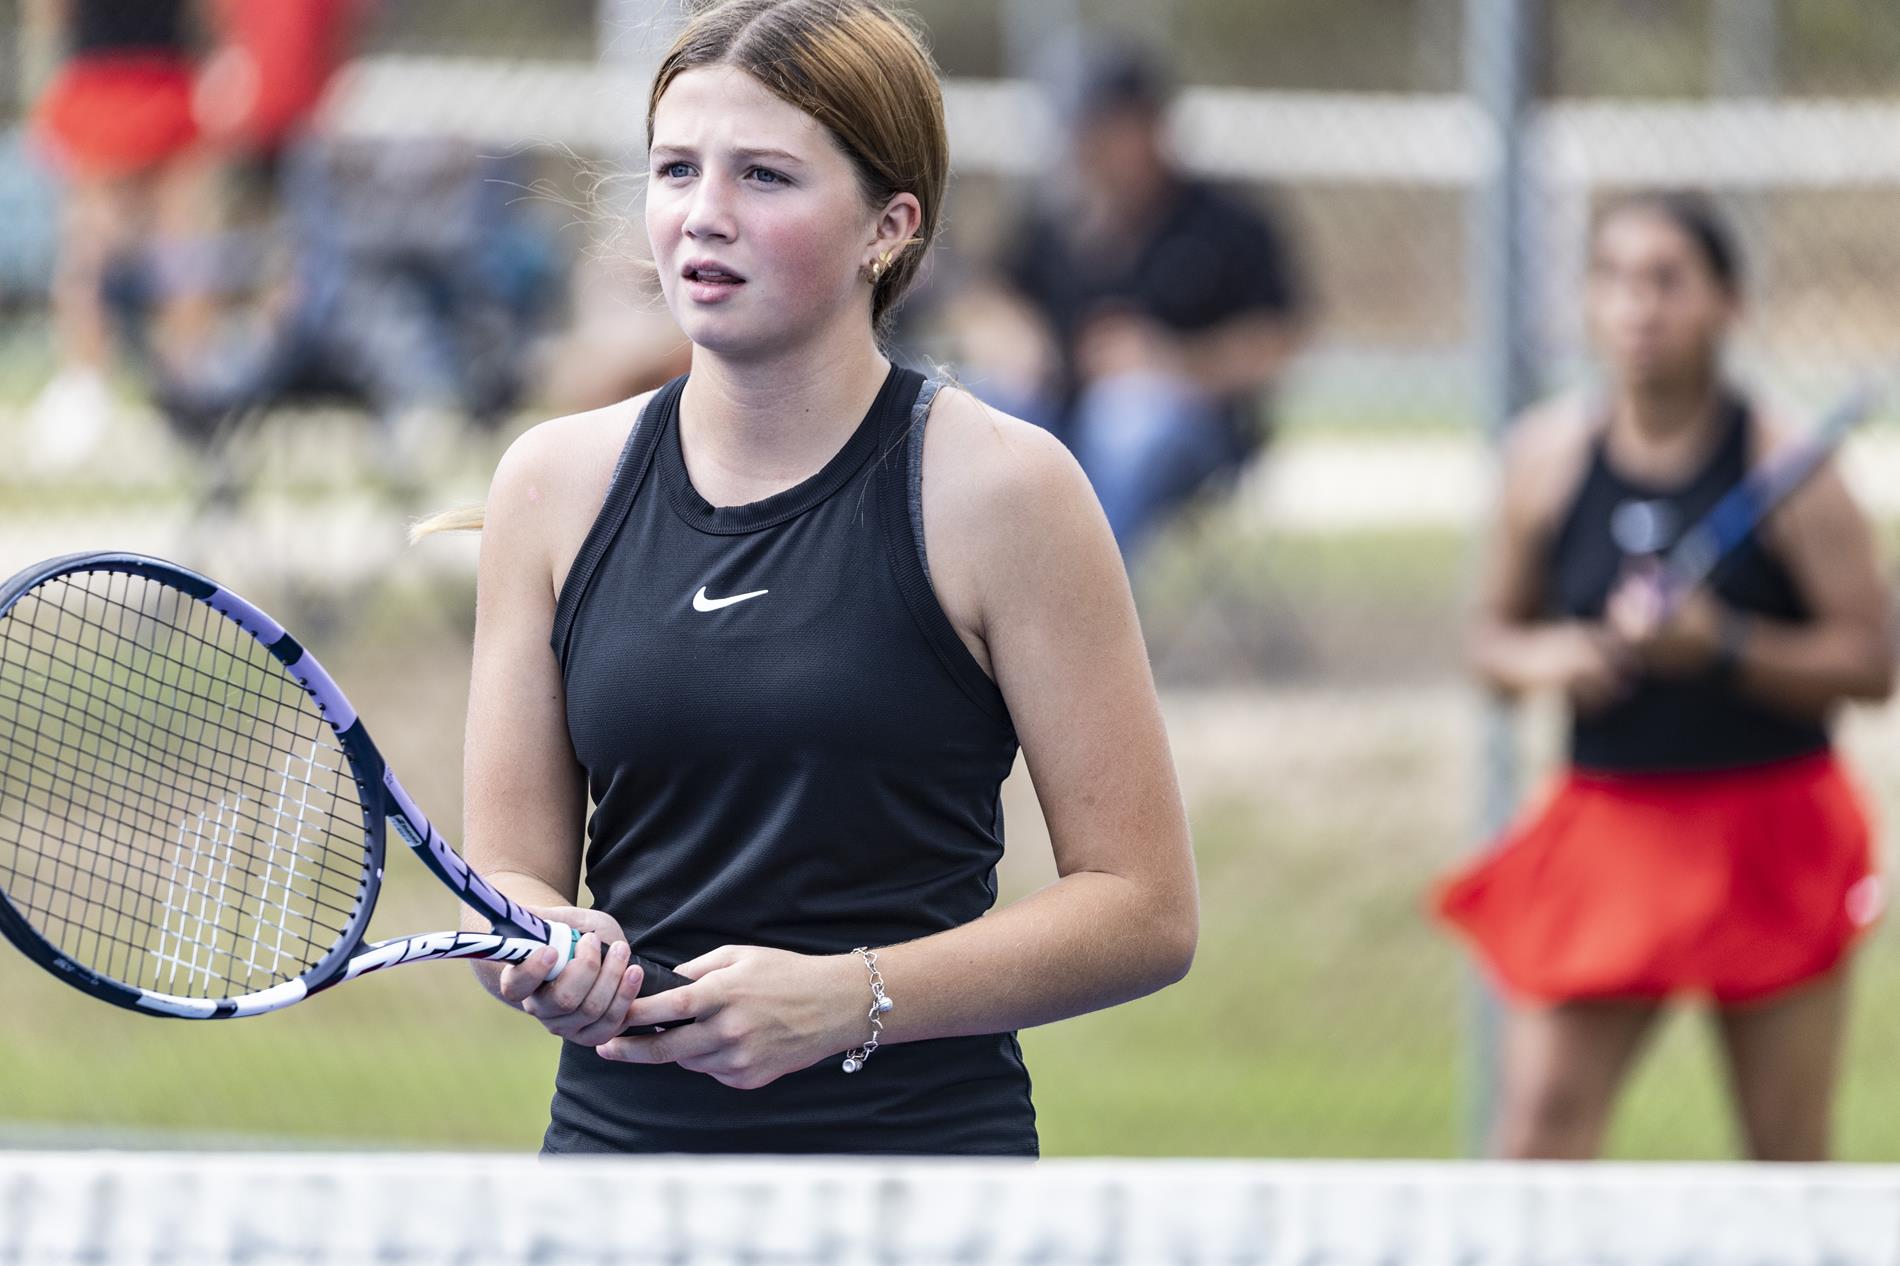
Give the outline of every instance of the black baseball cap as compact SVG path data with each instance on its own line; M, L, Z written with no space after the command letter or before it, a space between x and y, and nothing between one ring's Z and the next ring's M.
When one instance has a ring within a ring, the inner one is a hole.
M1174 83L1150 50L1128 42L1095 42L1082 44L1056 66L1051 81L1056 107L1066 122L1074 126L1122 110L1161 111L1173 97Z

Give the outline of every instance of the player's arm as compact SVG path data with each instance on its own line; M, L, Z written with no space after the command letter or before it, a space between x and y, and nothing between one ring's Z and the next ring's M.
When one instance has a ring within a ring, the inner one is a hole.
M639 983L622 930L605 913L577 908L586 788L566 730L564 688L549 641L556 603L551 554L580 491L571 486L571 421L537 427L510 447L492 481L481 542L474 646L465 751L465 857L492 883L532 911L567 923L583 934L558 979L546 982L556 956L548 949L517 965L475 964L477 975L494 996L533 1015L561 1036L594 1044L615 1034ZM464 924L481 930L479 917L465 911Z
M890 993L905 1002L887 1020L890 1041L997 1032L1045 1023L1140 997L1181 978L1190 967L1198 934L1198 897L1187 819L1126 573L1094 494L1067 450L1044 431L991 413L967 394L946 392L927 435L925 530L940 592L972 593L986 664L1005 697L1047 822L1060 880L969 925L879 952Z
M1800 624L1742 615L1736 668L1740 687L1759 700L1800 715L1817 715L1846 700L1883 700L1893 692L1895 674L1891 588L1880 567L1873 529L1831 461L1781 507L1767 524L1768 539L1789 568L1812 616Z
M1478 678L1493 689L1507 695L1541 689L1562 689L1584 707L1607 701L1621 688L1622 676L1609 634L1601 626L1572 621L1554 622L1541 618L1549 542L1559 508L1577 480L1587 448L1586 424L1575 405L1554 404L1532 412L1515 424L1504 446L1497 511L1479 576L1468 641L1468 658Z

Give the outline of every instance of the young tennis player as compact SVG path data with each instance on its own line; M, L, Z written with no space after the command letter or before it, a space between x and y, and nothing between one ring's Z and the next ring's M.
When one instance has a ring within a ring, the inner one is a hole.
M1442 912L1471 939L1510 1000L1495 1150L1510 1157L1582 1158L1597 1154L1614 1099L1665 998L1691 992L1713 999L1746 1148L1756 1158L1797 1160L1825 1157L1844 1022L1847 952L1880 907L1867 819L1830 746L1829 715L1844 700L1885 698L1893 683L1889 595L1868 525L1831 466L1793 494L1673 617L1659 621L1653 561L1767 455L1800 438L1724 380L1723 342L1741 307L1740 264L1729 232L1701 198L1650 194L1615 204L1596 228L1587 308L1609 381L1601 404L1566 401L1538 408L1515 428L1506 454L1501 517L1474 634L1476 668L1498 690L1562 689L1573 704L1569 769L1552 794L1491 853L1443 890Z
M691 373L653 395L534 428L503 458L485 511L466 771L468 857L514 898L588 933L556 980L550 952L485 977L495 992L564 1038L546 1151L1036 1153L1035 1116L1015 1030L1136 998L1182 977L1196 944L1197 900L1184 813L1126 580L1102 513L1066 450L1044 432L892 365L879 348L878 325L911 286L941 222L948 158L939 83L912 31L872 0L732 0L700 11L663 62L650 97L646 224L666 304L694 346ZM991 913L1003 840L999 790L1021 743L1050 827L1060 880ZM639 1000L628 945L695 981ZM575 909L583 871L595 904Z

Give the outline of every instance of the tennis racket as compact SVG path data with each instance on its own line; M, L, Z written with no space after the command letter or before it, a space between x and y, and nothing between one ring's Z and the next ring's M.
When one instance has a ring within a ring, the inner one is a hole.
M1870 384L1861 384L1835 405L1808 437L1771 460L1760 465L1720 499L1704 517L1686 531L1664 556L1659 580L1665 618L1713 574L1718 567L1786 498L1803 485L1844 442L1850 433L1873 413L1878 395Z
M55 558L26 569L0 587L0 933L60 980L93 996L148 1015L218 1020L279 1010L340 983L402 964L448 959L520 962L546 944L561 951L556 975L572 957L574 932L525 910L472 870L422 814L380 755L351 704L314 657L261 610L207 578L164 561L129 553L87 553ZM446 931L367 942L366 930L382 887L388 823L428 871L494 926L490 933ZM684 985L685 978L635 956L645 971L642 994Z

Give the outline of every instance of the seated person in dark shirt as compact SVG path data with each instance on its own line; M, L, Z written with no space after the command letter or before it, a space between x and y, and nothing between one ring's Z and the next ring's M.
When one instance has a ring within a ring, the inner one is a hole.
M1011 412L1040 422L1067 441L1091 479L1126 558L1210 477L1243 464L1265 438L1264 397L1297 347L1301 304L1286 244L1263 212L1182 173L1170 152L1166 137L1168 92L1160 74L1132 49L1086 53L1057 97L1068 132L1070 177L1032 190L1038 204L1007 240L998 289L965 296L958 323L978 389Z

